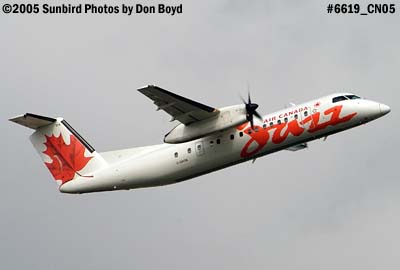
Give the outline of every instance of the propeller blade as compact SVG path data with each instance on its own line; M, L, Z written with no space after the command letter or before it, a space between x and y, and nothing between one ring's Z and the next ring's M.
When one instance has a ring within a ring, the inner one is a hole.
M240 95L240 97L241 101L245 104L247 104L246 100Z
M248 114L249 118L248 116L248 120L250 123L252 130L254 130L254 127L253 114Z
M262 121L263 119L261 115L256 111L255 110L254 114L256 117Z
M249 113L254 113L258 107L258 104L252 103L251 104L247 104L247 108L245 109L247 109Z
M246 118L248 122L249 120L252 129L254 130L254 116L255 116L262 121L263 120L261 115L256 111L259 106L258 104L254 103L251 102L251 97L249 89L248 90L248 97L247 95L248 100L246 103L245 99L241 96L240 97L242 101L245 105L246 113Z

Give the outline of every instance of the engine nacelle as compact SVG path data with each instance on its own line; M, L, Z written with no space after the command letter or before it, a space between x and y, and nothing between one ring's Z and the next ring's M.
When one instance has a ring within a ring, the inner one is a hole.
M234 126L237 126L246 122L247 122L245 105L241 104L242 105L237 105L226 107L219 109L220 113L216 116L211 118L200 121L195 122L188 125L180 124L178 125L165 135L164 140L165 143L174 143L172 144L187 142L210 134L215 132L224 130Z

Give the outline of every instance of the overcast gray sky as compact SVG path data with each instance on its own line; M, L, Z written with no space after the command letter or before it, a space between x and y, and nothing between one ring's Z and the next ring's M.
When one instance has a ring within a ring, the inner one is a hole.
M112 268L151 269L399 269L400 232L400 188L398 167L399 133L399 50L400 2L394 15L344 15L326 14L327 1L187 1L183 2L183 14L174 16L152 15L133 16L111 15L46 16L42 15L0 15L1 56L0 69L1 154L0 225L0 269L108 269ZM246 163L175 185L165 187L83 195L60 194L55 183L28 140L31 131L7 121L10 117L27 112L64 117L100 152L109 150L161 143L164 135L173 125L165 113L156 112L152 102L135 90L145 84L154 84L215 107L240 103L238 93L246 94L246 81L250 82L253 98L260 106L259 112L267 113L281 108L289 102L297 103L333 92L345 90L389 105L393 109L389 115L368 124L310 144L307 150L295 152L280 152L257 160L254 164ZM358 1L365 10L368 2ZM125 0L126 5L140 2ZM123 1L102 1L115 4Z

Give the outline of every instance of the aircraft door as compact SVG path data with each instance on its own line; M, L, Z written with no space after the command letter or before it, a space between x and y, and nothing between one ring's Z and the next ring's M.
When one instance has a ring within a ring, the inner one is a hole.
M198 142L195 145L195 150L197 155L200 156L204 154L204 145L202 141Z

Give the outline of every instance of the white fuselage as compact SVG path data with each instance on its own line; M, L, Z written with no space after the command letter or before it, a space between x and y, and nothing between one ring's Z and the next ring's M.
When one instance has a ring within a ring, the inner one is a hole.
M341 93L324 97L263 116L263 122L255 120L255 129L251 129L248 123L222 131L218 131L202 138L179 144L166 144L100 153L109 164L106 168L94 173L92 178L79 177L60 186L60 191L67 193L80 193L128 189L157 186L176 183L239 163L263 156L293 146L351 128L378 118L389 112L389 106L372 101L363 99L349 99L333 103L333 97L351 95L346 93Z

